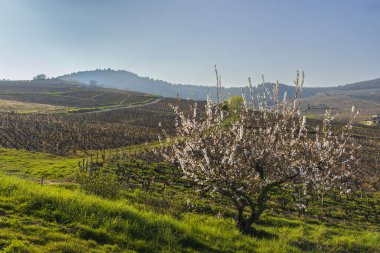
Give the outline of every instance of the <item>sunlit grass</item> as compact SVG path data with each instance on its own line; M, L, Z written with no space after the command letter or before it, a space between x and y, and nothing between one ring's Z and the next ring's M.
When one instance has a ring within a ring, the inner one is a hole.
M153 212L132 204L126 199L112 201L55 186L43 186L13 177L1 175L0 181L0 249L23 248L28 252L58 252L62 251L71 252L86 252L90 249L95 252L121 252L125 249L141 252L297 252L307 251L314 252L379 252L380 234L375 228L369 228L338 226L310 223L304 221L268 216L264 216L261 224L257 227L265 236L257 238L241 235L235 227L232 218L219 218L209 215L186 213L178 218Z
M75 174L78 165L79 157L75 156L62 156L40 152L35 152L6 148L0 148L0 171L7 174L12 174L23 177L30 177L36 179L40 179L43 177L47 179L64 179Z

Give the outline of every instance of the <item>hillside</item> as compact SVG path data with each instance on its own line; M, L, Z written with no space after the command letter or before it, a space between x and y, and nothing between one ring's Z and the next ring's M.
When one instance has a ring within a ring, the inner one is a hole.
M299 208L299 189L275 189L268 200L267 209L256 227L259 235L249 236L240 233L234 221L235 211L229 199L215 194L185 178L181 169L174 164L164 162L158 151L166 151L157 141L163 130L172 137L175 133L175 116L170 105L178 106L186 115L194 101L159 97L137 92L82 85L78 83L54 79L41 81L9 81L0 83L0 96L2 104L0 114L0 251L11 252L227 252L377 252L380 238L378 223L380 215L380 199L377 191L365 188L362 193L356 192L342 195L339 191L332 191L323 196L322 207L318 192L313 192L302 217ZM354 136L363 145L361 167L365 170L380 160L378 137L380 129L367 127L354 127ZM320 120L307 120L311 127L320 124ZM198 101L199 108L204 108L204 102ZM265 86L259 85L256 90L263 90ZM378 178L374 173L373 182ZM282 90L288 86L280 85Z
M360 82L333 87L304 87L303 92L303 107L306 113L313 117L321 117L326 108L322 108L322 110L307 110L308 106L318 106L322 104L332 109L334 113L338 113L338 119L345 120L348 116L352 105L356 105L361 112L360 119L366 119L373 114L380 113L380 79ZM199 100L205 100L208 93L215 101L216 97L216 87L189 85L173 84L160 80L155 80L145 77L141 77L133 73L126 71L116 71L109 69L107 70L84 71L58 77L61 80L81 82L88 85L95 82L100 85L114 87L134 91L160 95L166 97L174 97L189 98ZM238 87L234 87L228 88L222 87L222 97L225 98L229 96L241 95L242 88ZM284 84L279 84L279 96L282 97L285 92L292 97L295 95L295 87ZM255 94L263 93L265 88L272 89L274 85L272 82L255 86L253 90ZM244 87L243 91L248 97L249 93L248 87Z
M8 109L12 111L18 111L18 107L22 107L22 103L31 103L34 108L36 104L56 106L58 111L62 111L62 105L69 111L86 110L84 109L96 110L114 107L122 107L149 103L156 99L156 96L124 90L110 89L94 86L93 87L85 86L77 82L71 81L65 81L57 79L48 79L44 80L20 81L0 81L0 100L16 101L21 103L8 106L0 106L4 110ZM13 105L14 110L11 109ZM52 108L46 108L51 110Z
M127 200L109 200L56 186L43 186L13 177L0 175L0 197L1 201L0 210L0 248L7 252L78 252L193 252L324 252L377 252L379 233L368 227L366 231L359 226L341 225L321 225L305 221L266 216L259 228L267 233L268 237L258 238L241 235L235 227L231 218L218 218L211 215L188 213L182 214L179 219L167 214L160 214L152 211L147 206L134 204Z
M341 86L335 87L338 89L347 89L345 90L354 89L372 89L376 88L379 89L380 87L380 78L376 79L370 80L365 81L348 84Z
M142 147L132 146L127 149L129 159L126 161L118 154L118 150L109 151L110 155L105 163L95 150L88 156L102 166L116 168L121 165L128 169L128 173L131 177L115 197L105 197L101 195L108 190L120 188L111 177L102 184L94 178L87 183L96 187L97 191L89 190L77 182L79 167L86 158L81 154L66 156L5 148L0 148L0 158L2 162L0 170L0 250L7 252L121 252L285 252L379 252L380 232L375 220L380 206L378 193L365 193L362 198L357 192L350 198L340 194L325 196L323 211L317 197L308 207L307 216L298 219L292 190L279 191L268 204L270 207L257 227L262 236L254 237L240 234L233 221L233 211L228 204L228 200L218 201L213 196L191 188L192 184L181 177L177 170L152 161L152 156L143 153L133 157ZM318 214L330 217L323 221L316 219Z
M57 79L75 81L85 84L96 83L103 86L116 88L146 93L159 95L167 97L177 97L177 92L183 97L194 97L194 93L196 89L192 86L180 85L176 85L163 81L159 80L155 80L147 77L141 77L133 73L127 71L121 70L117 71L109 69L107 70L83 71L57 77ZM199 96L203 96L203 92L196 90L199 92Z
M372 115L380 113L380 79L374 79L376 80L364 81L326 89L322 89L315 95L303 99L303 106L306 113L322 116L325 110L324 108L319 109L307 110L308 105L316 106L322 104L323 104L330 108L336 114L338 119L344 120L348 118L352 105L354 105L360 110L359 119L367 119Z
M71 81L76 81L88 85L95 82L100 85L133 91L159 95L166 97L171 97L176 98L178 94L183 99L189 98L199 100L206 100L208 94L214 99L216 99L216 88L214 87L198 85L193 85L173 84L160 80L156 80L146 77L141 77L133 73L123 70L116 71L109 69L105 70L83 71L57 77L57 79ZM222 96L226 97L228 96L241 95L241 87L234 87L228 88L222 87ZM280 95L282 95L285 90L290 95L294 95L294 87L283 84L280 84ZM305 88L304 92L304 96L311 96L317 93L321 89L317 88ZM254 88L254 93L263 92L263 86L260 85ZM249 93L247 87L243 88L247 94ZM274 84L268 83L267 86L271 86Z
M228 200L218 201L211 195L202 193L189 182L181 177L175 169L156 162L147 154L138 154L137 159L131 157L142 147L132 146L128 149L128 161L118 156L118 150L110 151L110 156L105 161L93 151L94 162L108 168L126 167L131 178L122 188L109 176L105 182L97 181L97 176L86 184L95 185L96 192L83 187L77 182L80 164L86 159L84 155L63 156L46 153L4 148L0 148L0 182L0 250L7 252L116 252L253 252L379 252L380 232L375 220L380 206L378 193L365 193L363 197L356 192L351 199L338 193L325 196L323 211L317 198L308 206L307 215L298 219L292 190L280 191L267 203L270 207L256 227L262 235L257 237L242 235L235 226L233 218L234 212L228 204ZM119 191L116 197L106 197L102 195L112 188ZM323 221L317 219L317 215L324 215L329 218Z
M98 70L96 71L80 72L56 79L25 81L0 81L0 101L4 101L0 104L0 111L28 113L38 112L47 113L77 112L94 111L140 106L156 102L163 98L143 93L143 91L152 93L156 90L165 97L177 97L177 93L183 99L187 97L199 100L206 99L208 91L214 100L216 99L216 91L215 87L184 85L175 85L165 82L140 77L127 71ZM360 110L360 120L368 119L371 115L380 113L380 78L336 87L329 87L303 88L303 108L310 117L321 118L326 108L331 108L339 120L347 120L352 104ZM241 88L233 87L231 88L222 88L222 97L227 98L228 96L241 95ZM293 97L295 93L294 87L283 84L279 84L279 96L283 97L285 90L289 96ZM265 88L272 90L274 83L267 83L254 86L254 94L263 93ZM106 83L110 87L112 83L120 88L106 88L99 86ZM309 110L308 107L317 107L322 104L326 107ZM249 97L249 90L246 86L243 91ZM92 80L97 79L97 86ZM115 80L110 84L108 80ZM87 85L78 82L88 83Z

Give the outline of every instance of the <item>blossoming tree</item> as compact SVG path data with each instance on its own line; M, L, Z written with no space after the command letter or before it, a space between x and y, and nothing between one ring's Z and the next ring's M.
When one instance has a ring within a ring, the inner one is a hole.
M199 110L195 103L190 116L174 107L178 119L176 126L178 136L167 159L179 162L185 176L189 178L201 186L206 187L230 200L236 208L236 221L237 227L243 234L255 234L253 224L259 221L261 215L266 208L266 203L274 187L291 187L295 185L311 185L315 188L323 190L338 187L343 191L348 189L352 180L357 174L354 157L356 148L350 133L357 111L353 107L351 120L338 132L332 130L330 112L326 111L323 122L321 126L306 126L306 116L302 116L300 107L303 82L303 72L300 78L298 73L295 83L296 94L294 98L289 98L284 94L283 99L279 99L278 83L274 86L273 91L254 96L252 90L248 100L243 94L241 107L232 118L233 112L225 111L221 103L215 103L208 99L204 112Z

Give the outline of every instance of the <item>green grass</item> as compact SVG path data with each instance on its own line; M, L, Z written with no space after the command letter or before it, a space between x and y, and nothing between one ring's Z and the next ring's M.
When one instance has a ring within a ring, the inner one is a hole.
M77 171L78 167L78 163L85 156L84 152L77 152L74 154L68 156L64 156L47 153L30 151L10 148L4 148L0 147L0 172L7 174L15 175L21 177L26 177L34 179L41 179L43 176L45 179L58 180L66 179L74 175ZM151 150L160 147L160 142L153 142L148 144L134 145L123 148L127 152L132 152L135 150ZM92 150L87 152L88 155L96 155L96 151ZM120 149L110 149L113 154ZM105 152L108 154L109 150Z
M9 252L306 252L380 252L380 227L357 221L322 223L310 218L306 219L285 218L268 214L264 215L261 223L255 227L265 236L259 238L241 235L237 230L232 218L212 215L223 211L223 206L216 207L207 199L197 199L196 195L191 201L201 207L214 206L216 210L204 210L193 213L182 207L186 204L186 199L193 194L175 185L166 191L166 195L140 189L124 192L114 201L83 193L74 185L64 183L67 178L73 176L77 170L77 164L83 154L68 156L61 156L38 152L0 148L0 251ZM53 185L39 185L38 181L43 176L50 182L58 181L63 184ZM151 143L148 148L156 147L157 143ZM127 148L139 150L139 145ZM169 202L166 207L161 204L165 202Z
M317 252L380 252L380 236L379 227L367 227L320 224L315 222L311 222L268 216L264 216L262 222L257 228L267 236L260 238L251 237L241 235L235 228L233 220L229 218L217 218L210 215L205 215L186 213L177 218L167 215L152 212L140 205L136 206L126 199L113 201L56 186L39 185L26 180L10 176L0 175L0 248L7 252L166 252L300 252L304 251Z
M36 152L6 148L0 148L0 171L7 174L13 174L22 177L27 177L37 179L39 179L43 177L47 179L65 179L73 175L77 170L79 157L74 156L70 157L66 156L60 156L48 153Z

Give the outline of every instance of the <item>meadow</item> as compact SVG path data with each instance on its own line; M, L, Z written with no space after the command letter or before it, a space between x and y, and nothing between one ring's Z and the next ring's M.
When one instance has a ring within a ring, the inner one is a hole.
M262 237L242 236L235 226L233 219L233 210L224 202L192 190L189 183L164 171L158 163L148 163L139 159L147 156L143 152L125 163L130 175L137 175L112 198L99 196L97 192L89 192L74 181L75 175L79 172L77 163L83 160L83 154L79 153L70 157L50 154L3 148L1 152L0 201L0 247L6 252L379 252L380 230L378 224L380 212L380 196L375 194L353 199L343 206L332 197L326 197L324 214L327 218L321 221L316 213L320 212L320 201L316 200L309 208L306 216L297 217L297 211L291 197L279 193L270 204L271 208L265 214L258 227L262 233ZM367 203L374 203L377 218L365 219L365 213L372 207ZM120 157L104 166L108 168L114 168L117 161L122 162ZM344 216L344 208L350 208L353 214L350 219ZM129 149L131 154L143 147L135 146ZM151 184L139 184L143 180L150 181L155 178ZM41 186L41 176L46 179ZM154 171L157 167L161 168L160 172Z
M58 186L41 185L11 176L0 176L1 182L0 191L1 203L0 207L1 217L0 245L5 252L200 252L360 252L379 252L380 232L378 226L362 224L337 224L323 223L313 220L306 220L266 215L258 228L266 233L266 237L258 238L241 235L235 227L231 218L222 218L207 214L200 214L189 212L184 213L177 217L152 211L148 206L135 204L127 199L111 200L85 194L79 191Z

